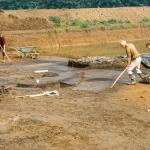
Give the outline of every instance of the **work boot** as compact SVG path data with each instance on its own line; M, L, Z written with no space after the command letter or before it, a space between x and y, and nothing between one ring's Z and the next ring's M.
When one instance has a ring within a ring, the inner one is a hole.
M131 85L137 84L136 83L136 81L135 80L131 80Z
M131 85L135 85L136 83L136 81L134 80L132 80L126 84Z
M131 80L131 83L130 81L129 85L133 85L136 84L136 80L134 75L133 74L129 74L129 76Z

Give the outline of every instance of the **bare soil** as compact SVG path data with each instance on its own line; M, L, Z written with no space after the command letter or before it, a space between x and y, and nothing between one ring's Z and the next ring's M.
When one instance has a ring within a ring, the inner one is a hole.
M53 23L50 21L49 17L54 16L59 16L63 22L75 19L88 20L107 20L111 19L124 20L128 20L132 23L140 23L138 22L145 18L149 18L150 12L150 8L148 7L127 7L125 8L102 8L74 9L44 9L38 10L40 9L26 10L17 10L1 11L0 14L0 18L2 21L0 24L0 30L5 30L3 31L10 30L25 30L46 29L50 28Z
M0 93L0 150L150 150L150 111L150 100L149 85L139 83L134 86L130 86L119 84L113 89L108 88L100 92L91 92L87 91L73 90L74 87L47 87L43 88L27 87L22 87L11 85L11 88L3 94ZM46 49L53 51L59 52L60 47L68 46L87 45L100 43L115 42L121 39L134 40L144 40L148 41L150 39L149 28L123 29L104 31L98 31L96 30L89 33L77 31L75 32L70 32L52 33L48 32L52 24L48 19L49 16L61 16L64 20L77 18L86 20L99 19L128 19L134 22L137 22L146 17L150 16L150 7L142 7L140 8L122 8L106 9L54 10L28 10L8 11L0 12L0 19L3 20L0 24L0 30L3 31L7 38L8 47L12 45L21 46L31 45L36 46L40 49ZM18 69L11 67L11 69L6 65L0 64L0 84L2 85L10 80L11 75L14 84L32 82L33 79L24 72L25 67L22 66ZM41 93L41 92L54 89L59 91L60 96L56 97L51 97L19 98L15 96L33 93ZM17 59L11 64L7 64L10 66L15 62L17 66L23 62ZM27 59L23 63L27 64L31 62Z
M150 107L149 94L149 85L144 85L140 84L136 86L130 86L118 87L112 90L108 90L98 93L74 91L70 88L63 88L59 89L60 95L59 97L27 98L21 99L14 96L23 93L17 90L11 95L6 95L1 97L0 108L1 115L0 130L0 146L1 150L24 150L28 149L35 150L73 150L81 149L90 150L101 150L105 149L112 150L148 150L150 147L149 138L150 140L150 121L149 117L148 106ZM140 88L140 94L138 92Z
M91 53L88 47L88 46L92 45L99 45L95 54L95 55L99 55L99 52L103 52L109 50L113 47L113 51L115 51L119 49L120 48L118 43L121 39L125 39L130 42L132 42L139 45L138 49L142 50L146 49L145 47L145 43L150 41L150 29L148 28L129 28L131 29L126 29L106 30L107 31L94 30L90 32L81 31L65 32L52 33L47 30L42 30L10 31L4 32L5 35L7 40L7 49L9 50L11 46L35 46L42 52L46 52L50 55L54 55L65 54L64 56L68 56L73 53L80 53L81 50L82 52L82 47L87 46L87 47L84 48L85 50L82 55L87 55L86 51L90 53ZM79 47L73 50L73 52L71 51L71 47ZM79 48L80 50L79 52L78 50ZM94 53L94 48L93 51Z
M28 150L26 149L34 150L78 150L82 149L87 150L150 150L150 119L149 115L150 101L149 85L139 83L136 85L130 86L121 84L117 84L113 89L107 89L100 92L94 92L73 90L74 87L58 87L48 86L44 88L13 86L12 89L0 96L0 150ZM9 76L13 78L16 84L21 82L26 83L30 82L34 79L28 78L31 74L24 73L25 70L17 69L11 65L7 67L1 66L0 77L7 79ZM27 97L25 98L18 98L17 96L34 93L41 93L42 91L55 90L59 90L60 96L56 97L47 97L47 96L32 98ZM17 59L16 64L22 65L22 68L27 69L26 64L30 64L30 61L26 62L18 61ZM28 65L31 67L35 67L35 65ZM2 83L7 81L1 80Z

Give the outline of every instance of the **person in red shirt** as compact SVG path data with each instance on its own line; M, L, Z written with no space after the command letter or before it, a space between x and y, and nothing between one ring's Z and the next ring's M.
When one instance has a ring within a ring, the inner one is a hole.
M5 53L6 41L2 33L0 33L0 51L2 54L3 62L5 62Z

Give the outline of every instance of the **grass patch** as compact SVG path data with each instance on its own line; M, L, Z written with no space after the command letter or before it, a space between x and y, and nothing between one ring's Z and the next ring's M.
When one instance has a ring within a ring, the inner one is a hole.
M99 20L95 21L96 26L101 30L109 29L113 30L111 29L122 28L127 28L133 25L131 23L129 20L122 20L110 19L108 20Z
M150 25L150 18L143 18L140 22L140 24L148 26Z
M100 29L103 27L107 28L112 27L117 27L115 28L122 27L126 27L132 24L131 23L129 20L122 20L110 19L106 21L104 20L100 20L96 22L97 26L101 28Z
M92 25L92 23L90 21L86 20L87 21L76 19L74 20L72 20L67 23L69 25L67 26L74 27L84 29L89 29Z
M59 26L61 26L61 18L58 16L50 16L49 19L51 21L55 24L53 25L58 27Z
M142 25L143 26L150 26L150 18L145 18L140 21L141 22L135 23L131 23L130 20L122 20L112 19L114 18L107 20L95 20L91 21L85 20L76 19L67 21L68 22L63 21L59 16L51 16L50 15L49 20L53 22L54 25L52 29L55 31L56 29L59 33L59 31L66 31L66 32L78 30L82 30L88 32L94 29L98 28L103 31L107 29L110 30L124 28L130 28L137 27Z

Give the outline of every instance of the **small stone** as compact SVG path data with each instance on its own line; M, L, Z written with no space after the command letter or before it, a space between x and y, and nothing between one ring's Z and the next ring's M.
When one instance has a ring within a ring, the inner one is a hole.
M142 96L140 96L140 98L145 98Z

